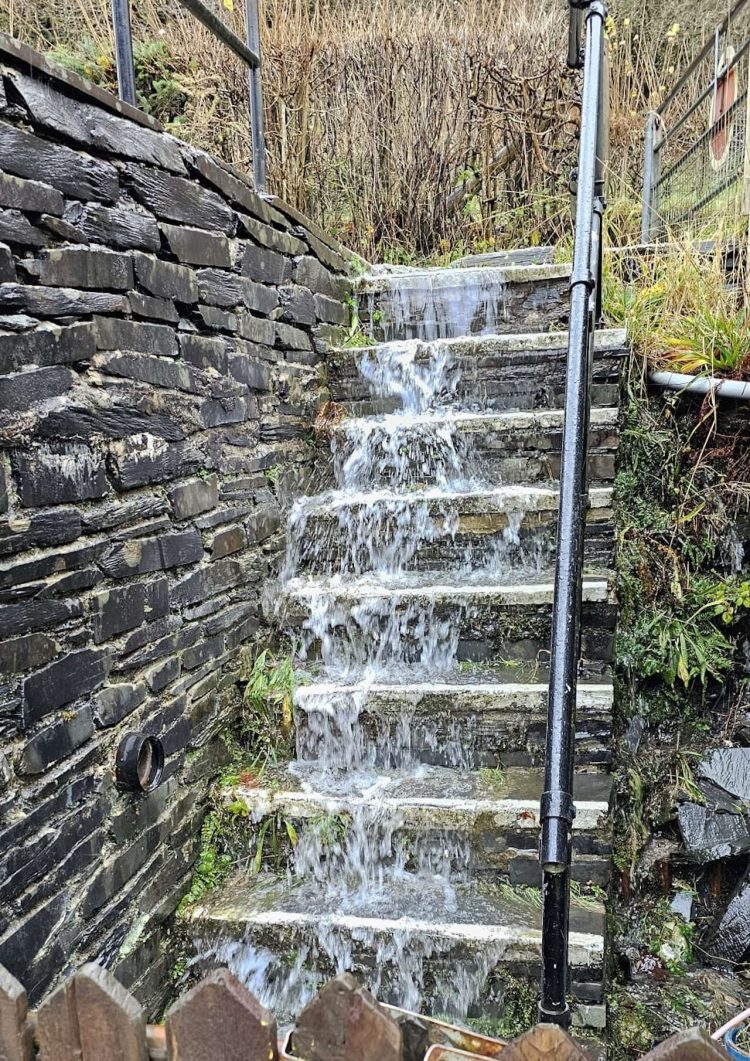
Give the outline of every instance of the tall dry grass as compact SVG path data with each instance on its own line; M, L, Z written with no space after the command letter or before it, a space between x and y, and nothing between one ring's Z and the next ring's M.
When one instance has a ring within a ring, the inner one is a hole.
M520 0L261 0L265 103L270 187L368 257L405 260L493 247L556 241L569 227L568 176L576 154L579 78L564 68L567 11L563 2L544 5ZM138 81L142 103L179 135L242 167L250 163L245 74L241 64L173 0L133 0ZM613 193L617 199L637 194L644 112L689 55L694 34L669 32L680 17L686 29L698 17L688 4L649 6L635 0L617 0L610 31L613 101L612 154ZM57 0L0 0L0 26L109 87L115 86L108 0L69 0L63 18ZM215 0L223 17L243 34L241 2ZM700 11L700 26L710 26L723 12L714 0Z

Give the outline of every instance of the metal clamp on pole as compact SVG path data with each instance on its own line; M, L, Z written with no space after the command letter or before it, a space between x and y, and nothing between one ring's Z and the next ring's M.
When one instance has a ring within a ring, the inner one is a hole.
M540 847L543 888L542 960L540 1020L568 1027L572 1019L568 999L568 956L571 836L575 810L573 799L575 711L579 662L585 522L588 505L587 468L591 371L601 251L601 220L606 123L600 114L606 100L603 72L605 5L599 0L588 2L577 186L574 254L570 285L570 312L558 524L558 540L553 611L544 790L541 806L542 833Z

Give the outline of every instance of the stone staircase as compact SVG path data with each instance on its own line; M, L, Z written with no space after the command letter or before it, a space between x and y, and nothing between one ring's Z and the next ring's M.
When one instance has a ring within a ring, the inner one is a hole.
M297 502L290 519L287 561L278 598L278 620L295 638L299 683L295 697L297 759L289 766L273 766L234 794L248 806L246 854L255 850L262 873L241 872L193 913L196 944L201 962L224 961L283 1019L307 1000L323 978L350 968L387 1002L450 1016L503 1015L524 982L538 978L541 952L538 839L543 763L565 357L568 266L514 264L501 266L393 271L366 277L360 290L360 317L379 344L334 352L328 365L331 396L349 414L332 428L331 458L321 475L320 495ZM578 697L576 803L570 954L577 1024L603 1025L605 921L600 889L606 888L610 867L609 776L612 699L611 665L616 611L610 576L613 548L612 491L617 434L618 379L625 334L603 330L596 341L589 465L592 485L582 623L583 667ZM258 846L269 835L275 836L276 866Z

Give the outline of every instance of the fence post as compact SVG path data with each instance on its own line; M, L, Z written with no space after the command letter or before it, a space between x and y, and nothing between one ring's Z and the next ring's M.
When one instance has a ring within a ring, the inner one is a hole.
M113 24L119 99L133 105L137 105L130 15L129 0L111 0L111 8Z
M657 231L658 197L657 185L660 177L661 159L661 139L659 133L661 119L657 112L651 111L648 116L646 128L644 156L644 165L642 205L641 240L644 244L651 242Z
M252 157L255 188L259 191L266 191L266 166L263 109L262 76L262 61L260 41L259 10L259 0L246 0L246 17L247 41L249 48L261 58L261 63L256 67L248 67L248 81L252 144Z

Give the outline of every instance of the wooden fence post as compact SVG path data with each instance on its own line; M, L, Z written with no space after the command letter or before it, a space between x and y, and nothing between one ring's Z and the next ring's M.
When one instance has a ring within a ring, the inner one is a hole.
M167 1053L170 1061L206 1061L211 1058L220 1061L278 1061L277 1031L275 1019L231 973L222 968L210 974L173 1005L166 1018Z
M643 1061L727 1061L727 1054L722 1045L712 1040L707 1032L703 1029L696 1028L678 1033L658 1046L646 1055Z
M145 1018L142 1008L108 971L94 964L88 964L54 992L40 1008L37 1015L37 1038L42 1061L148 1061Z
M563 1029L553 1025L538 1025L507 1046L500 1055L503 1061L590 1061L587 1055Z
M28 1010L26 992L22 986L4 967L0 965L0 1057L5 1061L32 1061L34 1054L31 1028L27 1020Z

